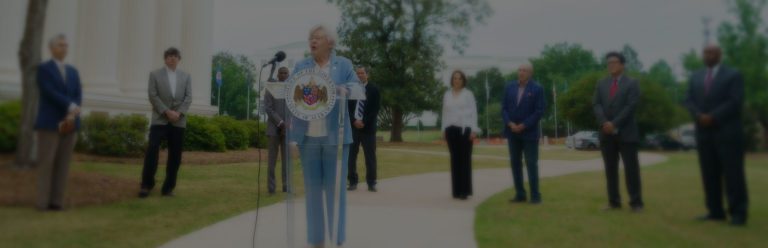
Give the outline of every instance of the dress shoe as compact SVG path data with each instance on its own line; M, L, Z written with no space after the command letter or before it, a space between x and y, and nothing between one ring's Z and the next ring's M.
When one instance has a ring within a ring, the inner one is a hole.
M724 217L719 217L708 215L703 215L696 218L697 221L724 221L727 219Z
M729 224L732 226L736 226L741 227L746 226L746 218L740 217L733 217L730 222Z
M355 191L357 189L357 185L349 185L347 189L349 191Z
M377 192L377 190L375 186L371 185L372 186L368 186L368 191L371 192Z
M150 190L148 189L141 189L138 195L139 198L147 198L149 195L150 194Z

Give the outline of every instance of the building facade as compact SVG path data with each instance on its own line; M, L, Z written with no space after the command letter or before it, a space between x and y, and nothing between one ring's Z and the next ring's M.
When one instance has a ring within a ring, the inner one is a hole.
M211 81L213 2L206 0L57 0L49 2L45 23L43 48L43 61L50 59L46 41L60 32L68 37L70 47L66 62L79 70L83 87L83 109L86 114L91 111L106 112L112 114L151 114L147 93L148 81L150 71L163 67L163 51L171 46L181 50L182 59L179 68L191 74L193 101L190 112L194 114L213 115L218 109L210 103ZM7 0L0 9L0 83L0 101L19 99L21 95L21 75L18 62L18 48L23 33L27 2L22 0Z

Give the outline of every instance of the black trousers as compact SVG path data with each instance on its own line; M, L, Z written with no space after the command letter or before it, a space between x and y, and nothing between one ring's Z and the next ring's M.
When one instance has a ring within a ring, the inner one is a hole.
M286 165L287 163L286 142L286 138L285 134L280 134L269 136L268 137L268 192L273 193L275 192L277 183L275 177L275 172L278 155L278 150L280 154L281 166L282 192L287 192L287 169ZM282 132L280 129L278 132Z
M631 207L642 207L644 204L642 199L641 182L638 154L638 147L636 142L622 142L618 135L607 135L601 134L601 150L604 163L607 182L607 188L609 200L609 204L614 207L621 207L621 199L619 191L619 159L623 160L625 171L625 179L630 199L629 203Z
M726 218L723 206L723 184L724 184L729 208L728 211L732 218L738 218L746 220L747 216L747 211L748 199L744 165L744 151L742 142L738 141L728 142L718 142L714 139L705 137L697 137L697 147L704 189L705 193L706 205L709 211L709 216L717 218Z
M375 186L377 178L376 140L376 132L364 132L357 129L353 129L353 142L350 149L348 161L348 180L350 185L357 185L359 181L359 177L357 171L357 166L356 164L360 146L362 145L365 158L366 174L366 181L369 186Z
M454 198L459 197L464 197L472 195L472 180L471 157L473 144L470 138L471 129L451 126L444 130L449 149L451 165L451 172L452 194Z
M142 172L142 180L141 185L142 189L152 189L155 184L155 175L157 170L158 156L162 140L167 140L168 150L168 155L166 171L166 176L161 191L163 193L169 193L173 191L176 185L178 171L181 163L184 134L184 128L176 127L169 124L165 125L154 125L150 127L149 143L145 157L144 166Z

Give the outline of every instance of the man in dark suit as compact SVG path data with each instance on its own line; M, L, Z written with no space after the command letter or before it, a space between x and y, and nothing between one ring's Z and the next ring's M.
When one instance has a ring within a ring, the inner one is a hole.
M511 157L511 165L516 195L510 202L517 203L528 201L523 183L522 160L524 154L528 179L530 185L531 203L538 205L541 201L541 195L539 191L538 161L539 121L545 108L545 101L542 87L536 82L530 79L534 69L529 63L518 67L518 80L510 83L506 86L502 102L502 116L505 124L504 133L508 140L509 153Z
M376 86L368 82L368 75L365 67L357 67L356 74L365 88L366 100L352 100L348 101L348 109L353 128L353 142L349 154L348 162L349 166L348 175L349 185L348 190L356 190L359 179L358 176L356 164L360 145L362 145L365 157L366 171L366 179L369 192L376 192L377 167L376 154L376 140L377 118L380 107L380 97L378 89Z
M38 171L38 186L37 207L41 210L58 211L63 209L65 189L71 157L77 138L76 132L80 127L80 108L82 100L81 84L78 71L73 67L64 63L68 50L68 43L65 35L61 34L52 38L49 43L52 59L38 66L36 79L39 89L39 102L37 115L34 128L37 134L38 159L37 163Z
M182 159L184 132L186 125L186 114L192 102L191 81L189 74L177 69L181 57L178 49L171 47L164 52L165 66L150 73L149 78L148 95L152 108L152 118L149 137L149 143L145 157L139 198L144 198L148 196L155 184L155 176L157 169L158 157L161 141L166 139L168 147L168 154L166 176L161 191L162 196L173 196L173 191L176 185L177 175Z
M268 116L266 135L268 136L268 190L269 194L274 194L276 190L275 169L279 149L281 161L281 166L282 192L287 192L286 177L286 166L287 160L285 148L286 123L285 122L287 108L284 99L277 99L267 90L264 99L264 107ZM278 69L278 82L285 82L290 75L287 67L282 67Z
M720 64L721 54L721 49L713 44L704 48L703 57L706 68L691 75L685 105L695 121L697 148L704 187L707 208L709 213L699 218L701 220L724 221L726 217L722 202L723 184L724 180L730 215L732 225L741 226L746 225L748 198L744 167L743 129L741 119L744 90L742 75L738 71Z
M606 173L609 202L608 210L621 208L621 202L619 190L619 178L618 174L619 158L624 162L626 183L630 199L629 204L633 212L641 212L644 206L641 191L641 181L638 154L639 133L635 115L640 96L640 91L638 81L623 74L625 59L621 53L611 52L606 55L607 68L610 76L598 82L595 91L593 99L593 110L600 128L600 145Z

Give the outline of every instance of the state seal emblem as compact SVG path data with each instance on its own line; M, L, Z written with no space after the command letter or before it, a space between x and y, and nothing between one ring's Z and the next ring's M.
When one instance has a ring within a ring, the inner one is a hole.
M286 85L286 105L290 112L296 117L302 120L310 121L325 118L330 111L332 110L336 103L336 90L335 85L329 76L325 73L319 70L313 69L306 69L295 74L291 77Z

